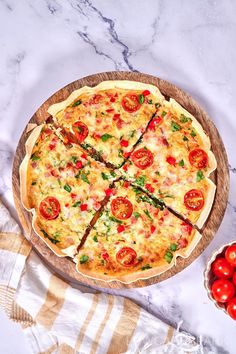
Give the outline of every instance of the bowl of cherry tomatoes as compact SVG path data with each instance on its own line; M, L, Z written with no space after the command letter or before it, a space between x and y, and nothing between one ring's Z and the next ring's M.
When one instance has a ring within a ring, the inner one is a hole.
M206 269L204 273L204 284L206 288L208 293L208 297L215 303L216 307L222 310L227 314L233 319L236 320L236 243L235 241L231 243L223 246L213 254L207 265Z

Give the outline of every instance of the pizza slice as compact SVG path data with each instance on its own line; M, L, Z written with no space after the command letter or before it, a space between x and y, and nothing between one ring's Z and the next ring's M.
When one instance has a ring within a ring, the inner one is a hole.
M84 87L75 91L64 101L53 105L47 111L53 116L55 123L68 133L73 134L79 143L91 153L91 148L94 155L94 148L96 153L100 155L102 160L118 167L122 164L132 150L134 146L145 130L149 122L155 113L158 106L160 105L164 98L156 86L136 82L122 81L106 81L93 88L89 87Z
M121 180L115 183L110 199L96 223L91 230L84 244L80 249L78 255L76 256L77 270L85 275L105 280L119 280L125 282L131 282L136 279L147 278L164 272L175 264L177 256L188 257L195 246L200 239L201 235L189 224L184 222L140 190L131 186L129 182Z
M68 255L72 256L89 226L92 219L101 206L104 199L110 192L110 186L117 177L116 173L103 166L98 162L90 158L80 146L71 144L65 145L58 137L50 125L42 125L36 127L29 137L26 144L26 156L22 163L20 170L21 182L21 194L22 202L25 208L33 212L33 228L57 255L62 256Z
M215 187L213 183L208 177L212 171L216 168L216 161L214 156L210 149L210 144L209 139L204 132L202 128L195 118L174 101L170 99L170 102L164 102L149 125L147 130L143 136L141 142L136 146L129 159L121 169L123 175L135 185L140 187L151 195L164 201L166 205L180 214L199 227L202 227L210 211L214 199Z

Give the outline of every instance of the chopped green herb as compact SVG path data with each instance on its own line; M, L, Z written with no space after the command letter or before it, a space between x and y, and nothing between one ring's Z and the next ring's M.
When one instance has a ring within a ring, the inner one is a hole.
M80 258L80 264L82 264L86 263L89 259L90 258L86 255L82 255Z
M129 135L132 139L133 138L135 134L135 130L132 130Z
M133 185L132 189L136 194L137 195L141 194L142 193L139 188L138 188L134 186Z
M93 237L94 242L98 242L98 239L96 235Z
M148 264L144 265L141 269L142 271L147 270L153 268Z
M118 175L113 171L111 171L110 174L112 177L116 177Z
M101 177L102 175L103 180L108 180L109 178L109 176L103 172L101 172Z
M145 176L142 176L138 177L135 181L136 184L143 187L145 183L146 177Z
M152 98L151 100L150 98L148 101L148 104L152 104L153 102Z
M63 188L68 192L71 192L71 187L67 184L65 184Z
M196 132L193 128L190 134L193 138L194 137L196 136Z
M144 212L151 221L153 221L153 219L150 214L148 210L146 210L148 209L144 210Z
M32 186L35 185L36 185L36 181L33 181L31 184Z
M180 121L181 123L185 123L193 120L191 118L186 116L183 114L181 114L180 117Z
M165 256L164 254L164 259L168 262L166 263L171 263L172 259L173 259L173 255L170 251L166 251Z
M159 202L153 199L152 199L146 195L142 195L138 196L138 201L146 202L153 206L158 208L162 210L163 210L163 205L159 203Z
M142 94L140 94L139 97L139 103L142 104L144 103L145 99L144 95Z
M189 140L184 134L183 139L183 141L188 141Z
M155 108L157 109L161 106L160 103L155 103Z
M82 102L82 100L80 99L76 101L71 105L71 107L75 107L81 104Z
M175 132L180 130L181 128L179 124L173 121L171 123L171 128L172 132Z
M122 224L122 221L119 220L112 216L109 217L110 220L119 224Z
M75 156L71 156L71 159L73 163L76 163L78 160L79 159Z
M73 207L78 207L81 203L81 201L79 201L75 202L72 206Z
M164 117L167 113L168 112L162 111L161 116Z
M37 156L36 152L31 155L31 160L34 161L41 159L39 158L41 157Z
M43 233L44 237L48 239L54 244L56 244L60 242L60 240L56 239L53 238L49 236L47 232L45 230L41 229L40 231Z
M83 143L82 145L85 150L87 150L91 148L91 145L87 143Z
M197 173L196 181L198 182L202 180L203 178L204 180L204 175L202 171L200 169Z
M120 147L118 150L118 157L123 158L123 151Z
M133 216L134 215L136 219L140 217L142 215L138 212L133 212Z
M175 251L176 251L178 247L177 244L173 243L174 244L171 244L169 248L170 248L170 250L174 252Z
M90 183L87 176L89 175L89 172L86 173L82 171L81 174L81 179L86 183L90 184Z
M101 139L104 143L105 142L109 139L113 137L112 135L105 133L107 134L103 134L101 137Z
M183 159L179 161L179 166L183 167L184 165L184 160Z
M79 179L80 178L81 170L75 175L76 180L77 179Z

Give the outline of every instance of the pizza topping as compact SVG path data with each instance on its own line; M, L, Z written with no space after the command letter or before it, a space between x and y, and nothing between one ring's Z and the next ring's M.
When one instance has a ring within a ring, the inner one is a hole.
M134 93L130 93L126 95L123 98L121 103L124 110L130 113L136 112L141 106L139 99L141 97Z
M131 159L134 164L139 168L143 170L149 167L153 164L154 159L153 155L151 151L145 148L140 148L140 149L135 151L131 156Z
M125 230L125 226L123 225L118 225L117 228L117 232L120 233L124 231Z
M83 264L88 262L89 260L89 256L85 255L81 255L80 260L80 264Z
M171 165L175 166L176 163L176 159L174 157L170 156L169 155L166 159L167 162Z
M154 225L151 225L151 226L150 230L152 234L155 232L156 228Z
M120 145L123 147L128 147L129 143L127 140L123 139L120 141Z
M196 136L196 132L195 129L192 129L190 135L194 138Z
M54 197L48 196L40 202L39 209L40 214L46 219L48 220L52 220L57 218L61 210L60 204L58 200Z
M148 127L149 129L155 131L156 128L162 121L163 120L161 116L160 116L153 118L153 119L150 123Z
M95 242L98 242L98 239L96 235L93 237L93 241Z
M142 94L140 94L139 97L139 103L142 104L144 103L145 99L144 95Z
M142 271L147 270L153 268L148 264L144 265L141 269Z
M81 143L85 140L88 135L89 131L87 125L80 121L76 121L72 126L72 129L75 134L76 137L80 143Z
M111 196L113 193L113 189L109 188L105 190L106 197L107 196Z
M189 160L190 164L197 168L202 169L202 168L206 168L208 164L208 156L206 152L203 150L198 148L191 151L190 150L189 156Z
M83 166L82 162L80 161L81 160L77 161L75 165L77 167L75 168L81 169Z
M188 240L184 237L182 237L178 240L178 244L180 249L185 248L186 248L188 244Z
M189 235L191 235L191 233L193 229L192 225L188 223L184 222L180 225L182 225L183 231L187 233Z
M109 258L109 254L107 252L103 252L101 255L101 257L105 260L107 260Z
M181 159L178 164L179 164L180 167L183 167L184 165L184 161L185 160Z
M40 159L40 158L37 154L37 152L36 152L31 155L31 159L32 161L36 161Z
M174 121L172 121L171 124L171 128L172 132L175 132L180 130L181 128L181 126L179 124Z
M49 145L49 149L51 150L54 150L57 144L57 139L55 136L50 143Z
M194 189L192 189L185 194L184 199L184 203L187 209L194 211L198 211L201 210L204 205L204 198L203 194L200 190Z
M80 210L83 211L87 211L88 207L88 205L86 204L81 204L80 206Z
M109 134L104 134L100 137L103 142L105 142L112 138L113 136Z
M76 101L71 105L71 107L75 107L81 104L82 102L82 100L80 99Z
M68 192L71 192L71 187L67 184L65 184L63 188Z
M77 201L71 206L74 207L78 207L81 203L81 201Z
M121 265L125 267L129 267L135 265L137 261L137 254L135 250L130 247L123 247L117 252L116 257L117 262Z
M171 263L172 259L173 259L173 255L172 252L168 251L167 250L164 256L164 260L165 259L167 263Z
M197 173L196 180L198 182L205 178L203 173L200 169Z
M114 111L113 107L112 109L107 109L106 112L109 113L113 113Z
M148 90L144 90L142 94L143 94L144 98L145 97L151 94L152 93Z
M154 193L155 189L150 185L152 184L145 184L145 188L151 193Z
M102 97L102 95L100 94L97 94L93 95L93 96L90 101L90 103L91 105L96 104L97 104L101 101Z
M142 215L140 213L135 211L134 213L133 211L133 214L136 219L140 217Z
M190 122L193 120L191 118L186 116L183 114L181 114L180 117L180 122L183 123Z
M178 245L174 243L170 245L169 249L174 252L177 250L178 246Z
M114 199L113 199L111 203L111 211L114 216L118 219L123 220L130 218L133 212L133 208L132 203L126 198L122 197L118 197Z

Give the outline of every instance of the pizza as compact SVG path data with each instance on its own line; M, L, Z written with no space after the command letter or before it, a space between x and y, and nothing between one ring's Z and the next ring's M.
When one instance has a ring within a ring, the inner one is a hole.
M69 256L76 264L77 271L87 276L107 281L117 280L127 283L161 274L175 265L178 257L188 257L201 238L200 230L208 217L214 200L215 186L209 176L217 167L209 138L196 118L187 111L173 99L166 100L157 87L147 84L128 81L105 81L94 87L84 87L73 92L65 101L54 104L48 110L50 118L33 129L26 143L26 155L20 167L20 176L21 198L23 205L32 215L32 225L34 230L59 257Z

